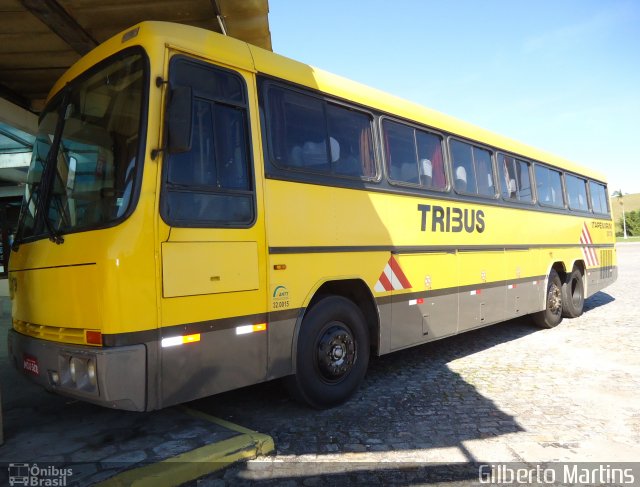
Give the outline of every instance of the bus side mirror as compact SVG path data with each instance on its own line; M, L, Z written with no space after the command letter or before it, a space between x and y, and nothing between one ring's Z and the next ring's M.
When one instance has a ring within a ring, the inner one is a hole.
M171 90L168 111L168 140L167 149L169 153L177 153L188 152L191 148L192 126L192 88L188 86L179 86Z

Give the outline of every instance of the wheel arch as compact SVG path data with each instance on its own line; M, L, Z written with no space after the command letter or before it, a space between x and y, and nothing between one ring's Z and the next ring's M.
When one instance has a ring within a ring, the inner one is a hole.
M571 267L572 268L577 267L580 271L582 273L583 277L586 275L586 265L583 259L575 259Z
M565 265L563 261L554 261L549 265L548 269L544 278L544 292L539 296L540 302L539 300L540 309L544 309L546 306L546 291L548 284L550 275L552 270L555 270L559 277L561 282L565 280L567 273Z
M369 333L370 347L373 349L374 353L378 353L380 341L380 319L377 305L370 289L362 279L358 278L347 278L345 279L334 279L325 281L318 286L312 293L307 305L304 310L299 316L296 322L293 338L292 349L292 366L294 374L296 369L297 348L299 335L305 317L312 308L325 297L332 296L340 296L350 300L362 311Z
M566 267L563 261L555 261L551 266L548 273L547 274L547 279L551 269L555 270L559 276L562 282L565 280L567 272Z
M576 259L573 263L572 268L577 267L580 271L582 275L583 281L585 299L587 295L588 297L588 288L587 269L586 264L583 259Z

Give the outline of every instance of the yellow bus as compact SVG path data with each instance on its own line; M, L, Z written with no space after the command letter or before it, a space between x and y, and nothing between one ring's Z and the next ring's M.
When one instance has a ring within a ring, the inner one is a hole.
M53 88L41 117L17 233L14 240L9 273L13 320L8 343L16 367L40 385L55 392L108 407L140 411L156 409L283 376L295 397L316 408L332 407L347 400L362 382L371 353L380 355L528 314L542 327L582 314L584 300L617 279L613 229L604 175L457 120L231 38L197 28L160 22L144 22L100 45L70 68Z

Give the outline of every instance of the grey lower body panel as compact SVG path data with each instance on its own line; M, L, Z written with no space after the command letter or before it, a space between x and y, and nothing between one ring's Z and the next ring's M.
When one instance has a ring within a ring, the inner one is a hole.
M294 365L293 356L295 348L296 334L297 325L302 319L305 309L297 309L290 313L279 313L276 320L269 321L268 344L268 357L267 380L283 377L294 373Z
M264 331L238 335L234 327L202 333L198 342L171 347L161 348L161 408L204 397L261 382L266 381L268 332Z
M546 307L546 279L542 277L522 278L512 282L500 282L425 292L421 293L399 294L392 297L391 302L380 303L381 330L389 330L389 348L379 350L381 354L405 348L540 311ZM614 282L617 278L617 266L605 266L587 271L587 298Z
M508 282L504 281L442 290L428 291L422 293L400 294L392 297L392 301L381 306L389 308L386 314L391 316L390 322L382 323L381 328L390 328L390 348L380 352L384 353L435 340L535 312L544 309L545 281L539 277Z
M15 367L27 377L50 391L81 400L112 408L136 411L143 411L147 409L147 360L146 347L142 344L110 348L70 345L29 337L10 329L8 336L9 355ZM95 366L95 383L79 379L74 383L70 371L70 362L74 357L79 365L92 360Z
M617 279L618 271L618 266L605 266L593 269L587 271L587 293L585 297L589 297L610 285Z

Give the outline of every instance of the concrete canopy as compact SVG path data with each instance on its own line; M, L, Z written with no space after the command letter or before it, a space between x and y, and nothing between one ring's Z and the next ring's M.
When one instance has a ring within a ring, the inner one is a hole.
M156 20L177 22L196 26L223 33L270 50L271 42L268 21L268 0L18 0L0 0L0 97L33 112L39 112L43 106L44 99L57 78L74 62L98 44L134 24L144 20Z
M272 50L268 19L268 0L0 0L0 108L0 208L9 201L12 206L18 204L23 193L35 134L37 129L37 114L43 109L46 96L58 78L77 60L101 42L143 20L157 20L183 23L223 33L266 49Z

